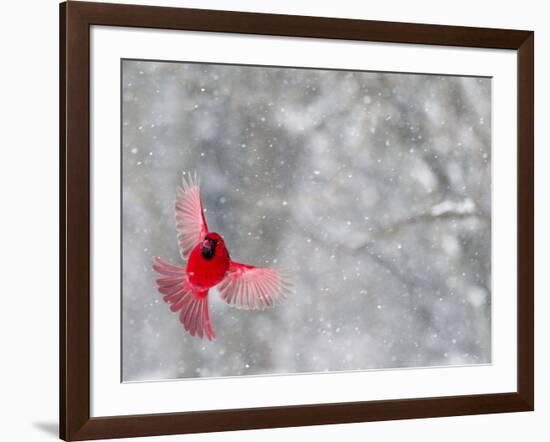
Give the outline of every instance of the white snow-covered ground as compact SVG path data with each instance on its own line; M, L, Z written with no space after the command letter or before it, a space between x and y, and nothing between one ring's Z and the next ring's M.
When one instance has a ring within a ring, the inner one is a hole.
M123 377L125 381L205 376L225 376L490 363L491 345L490 235L491 83L489 79L420 75L128 61L123 62ZM174 214L175 190L185 170L200 173L203 200L210 229L223 234L233 259L253 265L280 265L293 271L296 292L286 303L265 312L236 311L219 300L216 290L211 292L211 315L218 337L214 343L188 336L156 290L151 263L156 254L179 263Z

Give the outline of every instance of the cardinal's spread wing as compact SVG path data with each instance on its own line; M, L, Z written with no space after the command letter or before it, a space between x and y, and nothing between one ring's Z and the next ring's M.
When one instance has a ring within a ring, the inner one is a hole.
M175 207L176 211L176 220L177 234L180 251L183 260L187 260L191 251L204 237L208 232L208 230L201 203L199 184L197 178L187 174L188 178L184 177L182 181L182 186L178 187Z
M285 299L292 292L292 287L287 278L278 270L270 268L259 268L231 261L227 275L224 279L217 287L220 292L222 299L229 304L241 309L264 309L272 306L276 303Z

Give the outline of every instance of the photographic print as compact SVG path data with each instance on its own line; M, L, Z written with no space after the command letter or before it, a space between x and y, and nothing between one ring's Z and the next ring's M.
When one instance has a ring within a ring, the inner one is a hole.
M491 79L484 77L219 64L125 59L121 61L122 257L122 382L188 378L266 375L491 364Z

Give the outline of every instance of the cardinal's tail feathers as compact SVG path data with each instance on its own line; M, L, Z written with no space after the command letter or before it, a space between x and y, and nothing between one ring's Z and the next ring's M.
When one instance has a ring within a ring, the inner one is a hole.
M193 336L197 333L201 337L205 336L208 340L215 340L215 332L211 322L207 297L202 293L193 293L185 298L185 304L181 309L179 318L185 329Z
M179 312L179 318L185 329L193 336L197 335L202 338L203 336L210 340L215 340L215 332L210 319L207 296L207 292L194 290L189 282L184 268L172 264L165 261L159 257L155 257L154 262L153 269L163 277L156 280L159 292L163 294L164 301L170 304L170 310L174 312Z

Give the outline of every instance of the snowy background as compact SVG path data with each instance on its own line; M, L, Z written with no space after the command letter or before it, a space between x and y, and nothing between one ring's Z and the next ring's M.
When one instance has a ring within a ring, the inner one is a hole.
M491 198L490 187L491 79L441 76L155 62L124 61L122 82L123 116L122 160L123 164L123 381L181 378L475 364L491 362L491 299L490 284ZM296 294L275 309L259 312L238 311L221 302L215 290L210 295L211 314L218 340L210 342L189 336L156 290L151 263L155 254L179 264L174 215L175 190L184 171L198 170L209 228L223 234L233 259L256 265L278 265L294 270Z

